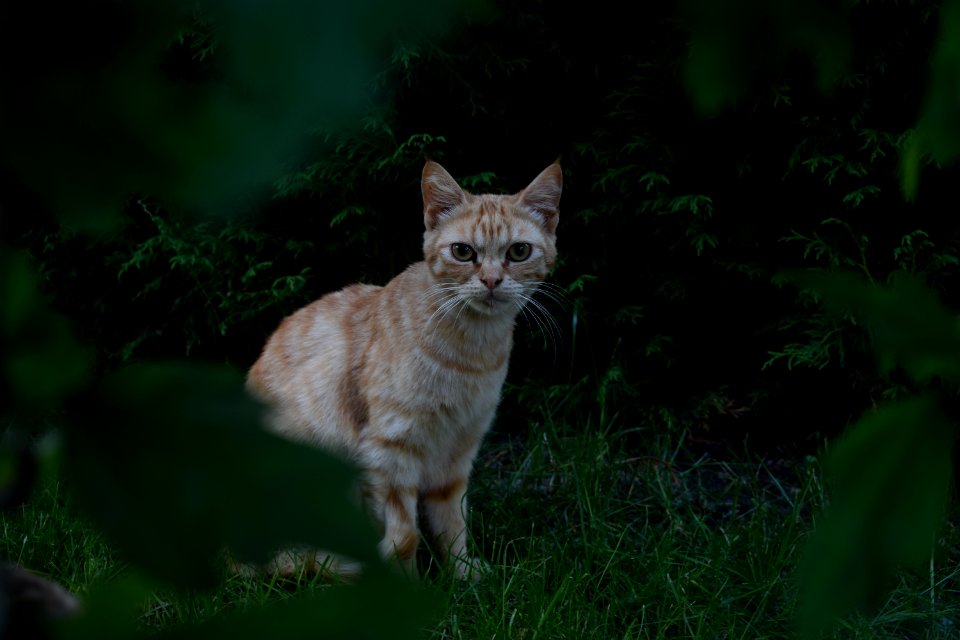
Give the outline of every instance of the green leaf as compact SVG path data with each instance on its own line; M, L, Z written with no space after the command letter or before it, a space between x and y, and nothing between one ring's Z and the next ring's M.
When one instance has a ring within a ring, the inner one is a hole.
M0 340L6 343L3 355L0 359L0 373L12 392L17 404L45 408L54 406L68 395L83 387L88 381L92 358L90 350L77 343L67 319L51 312L41 299L35 276L24 253L3 255L0 265Z
M40 303L35 276L30 267L26 252L20 251L0 254L0 338L9 339L25 325Z
M22 99L3 102L4 121L18 124L4 129L0 163L65 219L80 228L101 233L120 224L122 207L129 193L148 193L190 208L212 209L243 194L262 196L286 165L304 150L303 132L319 125L358 124L372 96L371 82L385 58L385 46L397 33L429 35L445 31L472 11L461 2L399 2L383 0L343 3L279 0L253 3L205 0L194 2L78 2L64 8L62 22L51 26L38 6L26 2L7 4L0 32L6 42L13 33L28 39L44 34L44 55L31 57L0 77L0 93L20 95ZM174 45L184 33L216 38L217 47L203 68L216 68L216 79L205 82L172 82L156 65L186 52ZM209 25L198 33L194 12L202 11Z
M917 566L929 556L934 536L944 514L951 471L950 455L954 434L953 426L942 413L938 399L928 395L887 405L864 417L833 447L827 462L827 479L832 490L832 503L807 545L801 561L801 583L800 624L803 637L814 638L834 625L838 617L857 609L878 604L898 565Z
M354 584L328 588L317 594L295 596L276 604L222 614L198 623L169 626L160 631L138 629L137 616L150 596L151 584L140 578L130 575L97 588L86 598L80 616L57 624L55 636L61 640L125 640L135 638L153 638L159 640L234 640L240 638L267 638L282 640L305 638L375 640L413 640L422 637L422 631L434 613L436 598L419 587L398 576L378 573Z
M68 395L81 388L89 381L90 367L92 360L91 350L77 343L65 318L51 314L44 314L36 319L39 335L30 336L22 343L16 345L7 355L3 363L3 371L18 401L37 406L49 407L62 400Z
M905 147L901 165L901 188L907 200L913 200L917 193L921 164L928 153L939 163L944 164L955 161L960 155L960 122L957 118L957 92L960 85L960 0L948 0L942 4L940 11L940 29L935 49L931 59L930 83L925 101L915 133Z
M367 579L357 585L332 588L319 595L294 598L277 605L224 616L201 624L182 627L158 635L159 640L233 640L237 638L270 638L278 640L308 638L355 640L415 640L422 637L422 630L429 618L431 600L421 591L407 581L382 575L375 579Z
M53 636L65 640L83 639L114 640L134 638L139 636L137 619L151 594L151 584L141 576L128 574L110 582L97 585L85 596L78 616L69 618L55 625Z
M828 309L841 314L851 314L863 320L870 329L879 367L885 373L900 365L912 379L919 383L925 383L938 376L954 382L960 381L960 334L956 318L942 306L936 295L919 280L907 274L898 274L889 286L883 287L867 281L852 272L807 271L794 273L787 277L795 282L817 292Z
M909 202L915 201L919 188L920 171L923 152L921 141L916 134L911 134L905 144L900 162L901 190L904 199Z
M848 66L851 44L847 23L847 2L815 2L808 0L686 0L682 5L692 19L689 56L684 71L686 87L696 107L705 115L713 115L734 102L743 94L759 75L785 65L791 51L800 51L814 63L819 87L823 91L830 89ZM781 86L774 94L774 104L787 98Z
M217 555L227 546L240 561L264 561L280 548L299 544L341 553L365 562L376 562L376 537L368 520L355 504L355 472L345 463L315 448L300 445L265 432L260 426L261 407L245 394L239 376L222 367L176 364L154 364L129 367L104 380L96 397L75 408L77 423L68 428L66 465L84 509L128 559L159 579L190 586L213 586L221 574Z

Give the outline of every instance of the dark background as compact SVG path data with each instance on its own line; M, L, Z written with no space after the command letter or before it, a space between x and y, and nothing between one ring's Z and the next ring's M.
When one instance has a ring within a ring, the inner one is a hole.
M4 104L10 139L0 180L0 235L7 246L27 249L47 300L95 352L95 370L105 373L127 362L178 356L247 368L280 318L324 293L356 281L383 283L420 256L421 208L418 180L424 157L436 158L471 191L518 191L558 156L565 169L559 233L561 261L551 280L568 291L564 307L543 298L560 328L557 339L545 341L536 324L522 318L498 431L523 430L530 414L546 403L576 419L614 408L624 429L652 419L710 440L812 450L870 405L904 390L901 380L879 376L856 323L824 315L808 295L775 279L784 270L815 266L853 269L881 284L899 269L917 273L953 307L958 236L951 204L956 170L923 162L918 198L909 202L901 192L903 152L929 93L939 2L733 3L720 13L708 3L653 3L638 7L605 1L566 7L518 0L450 16L426 35L402 22L371 35L355 99L330 100L352 89L302 51L277 54L277 66L237 80L235 43L223 37L229 13L150 8L156 29L143 31L144 16L109 3L53 19L25 6L4 9L8 50L39 37L38 54L15 64ZM258 107L251 126L233 126L222 95ZM181 124L196 146L163 147ZM209 122L224 124L231 145L218 147ZM109 90L111 75L138 115L125 119L126 103ZM214 193L194 193L196 175L216 185ZM334 66L351 64L350 52L333 50ZM285 145L263 143L274 133ZM191 119L204 109L211 121Z

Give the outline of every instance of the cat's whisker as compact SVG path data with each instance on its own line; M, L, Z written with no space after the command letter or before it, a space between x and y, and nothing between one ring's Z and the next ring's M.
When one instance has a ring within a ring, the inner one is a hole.
M527 319L528 323L536 325L544 339L548 340L547 330L540 319L532 309L528 308L528 297L521 295L514 301L518 308L520 313Z
M539 312L535 306L529 306L528 311L529 315L535 319L540 327L545 340L549 342L555 353L557 349L557 345L559 341L559 330L555 328L555 324L549 316L544 316Z
M566 310L571 306L572 301L566 290L552 283L546 282L540 282L534 293L538 293L549 299L558 305L562 309Z
M545 299L556 305L563 313L567 312L572 306L572 300L566 290L559 286L549 282L539 282L540 287L527 296L538 305L540 312L547 317L555 329L557 333L562 335L562 331L557 320L544 304L536 300L535 296L538 294L542 295Z
M444 321L447 317L457 306L459 303L460 308L454 321L455 323L463 309L467 304L467 300L457 297L456 297L444 303L438 311L443 310L437 322L438 324Z
M427 321L426 325L430 326L434 318L439 314L440 314L438 321L439 324L457 304L463 300L458 297L451 297L451 298L443 302L431 316Z
M427 320L426 325L428 326L432 323L434 318L443 313L444 309L449 305L453 303L454 298L450 297L438 304L436 308L431 315Z
M552 325L555 330L559 341L559 337L562 333L561 327L554 316L547 308L547 307L535 299L532 299L537 309L539 309L547 321Z
M435 285L437 284L431 286L417 298L420 303L428 303L433 301L438 298L442 298L448 294L455 292L460 288L459 285L454 284L444 285Z
M519 299L514 298L511 301L513 305L517 307L518 313L520 314L529 321L530 316L529 312L525 309L525 303ZM541 332L542 334L542 327Z
M452 289L435 293L430 297L423 300L419 303L429 308L433 306L438 308L451 301L459 298L458 290Z
M455 300L457 296L454 294L447 294L443 296L421 302L427 312L432 309L434 313L452 300Z
M571 304L569 296L565 294L562 289L556 288L551 288L542 286L545 283L541 283L541 286L537 288L535 293L539 293L547 297L556 302L560 306L565 307Z
M440 306L435 314L439 316L436 323L442 322L453 309L457 306L459 299L455 297L451 297Z
M453 290L458 288L461 286L455 282L443 282L441 283L435 283L429 286L426 293L429 293L435 291L440 291Z
M460 287L455 284L433 284L426 291L419 296L418 301L422 304L431 305L436 304L442 306L451 300L456 298L456 294Z
M558 301L548 295L544 295L544 297L548 303L555 305L563 312L566 312L567 308ZM546 303L536 299L535 294L528 297L532 300L536 301L538 304L546 309Z
M549 333L550 340L556 345L562 332L561 331L559 325L545 306L530 296L521 293L520 297L528 304L526 304L532 317L536 318L541 327L545 327L544 334Z
M458 322L461 314L470 302L464 298L458 297L454 299L454 303L446 310L441 319L445 318L456 309L457 313L454 319L454 325Z
M540 318L538 318L535 312L530 309L528 309L526 304L519 300L514 300L515 304L517 305L520 312L523 316L533 323L537 325L545 341L548 341L555 345L555 342L552 335L545 326Z
M523 305L523 312L524 316L532 319L537 324L544 341L544 349L548 343L553 355L555 365L559 352L559 346L561 334L559 328L555 329L556 323L548 316L545 317L552 322L548 324L542 319L535 306L529 306Z
M463 303L458 311L456 316L455 317L454 321L455 325L458 322L463 311L466 307L467 305L467 301L463 299Z
M569 291L562 287L551 282L543 281L539 283L538 290L553 296L559 301L561 301L565 304L569 304L573 301Z
M539 282L539 285L546 288L555 290L559 292L565 296L569 296L569 293L567 289L553 282L544 280Z

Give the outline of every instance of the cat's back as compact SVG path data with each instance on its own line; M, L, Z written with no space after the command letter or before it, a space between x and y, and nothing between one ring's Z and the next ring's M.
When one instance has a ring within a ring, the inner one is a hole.
M383 287L361 284L355 284L338 291L327 294L284 319L268 340L259 358L249 370L246 386L253 395L267 402L273 409L268 421L275 430L313 440L313 432L295 433L300 429L311 425L317 427L318 418L336 411L330 400L336 396L336 382L349 372L351 361L359 346L369 341L370 318Z

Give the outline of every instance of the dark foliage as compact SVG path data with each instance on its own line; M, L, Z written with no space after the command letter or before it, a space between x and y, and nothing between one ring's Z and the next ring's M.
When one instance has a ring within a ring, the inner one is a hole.
M373 77L373 101L357 125L303 129L308 149L276 175L272 199L249 194L219 206L220 216L206 217L147 195L129 195L120 228L94 239L54 220L38 224L38 202L25 191L5 190L4 235L30 248L52 304L72 317L84 341L96 345L101 366L150 357L181 355L248 365L279 318L312 298L356 280L382 283L419 256L419 169L425 155L437 157L474 190L516 190L558 155L567 172L560 237L563 260L553 279L569 292L570 305L553 309L561 328L558 344L544 351L536 325L528 327L513 365L513 382L571 386L591 397L609 374L619 381L617 396L642 413L656 404L685 426L703 423L732 426L731 410L747 407L739 428L761 440L835 432L890 387L859 359L857 328L827 318L770 280L783 269L805 266L857 269L881 283L898 269L916 273L945 293L957 264L957 229L939 205L949 198L949 172L925 171L923 188L912 204L900 197L900 155L919 116L936 30L936 2L857 4L821 40L838 42L833 82L824 84L801 46L752 53L766 63L735 81L727 109L701 116L688 95L687 36L711 17L692 4L685 14L668 5L649 11L639 23L617 2L575 12L516 1L444 39L395 40L390 59ZM168 45L166 72L182 82L203 80L219 54L209 24L198 22L194 33ZM810 397L812 383L824 405L848 407L824 417Z

